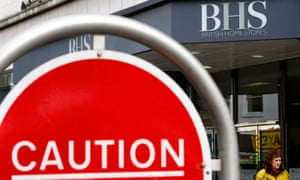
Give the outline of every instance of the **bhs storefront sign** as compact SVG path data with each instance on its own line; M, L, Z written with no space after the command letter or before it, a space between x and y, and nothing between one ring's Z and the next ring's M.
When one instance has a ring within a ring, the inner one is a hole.
M242 1L236 2L216 3L200 4L201 16L200 31L202 34L202 36L230 36L259 35L266 35L266 31L265 28L268 22L268 17L266 16L267 4L265 0L258 0L256 1Z

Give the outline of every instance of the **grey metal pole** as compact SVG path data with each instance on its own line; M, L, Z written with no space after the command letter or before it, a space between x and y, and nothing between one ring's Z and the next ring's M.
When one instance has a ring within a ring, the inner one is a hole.
M106 16L92 15L73 15L48 21L38 25L20 34L3 46L0 52L0 71L2 71L10 64L27 52L42 45L49 43L49 42L70 36L86 33L105 34L115 35L131 39L148 46L157 51L176 64L187 77L199 92L201 96L207 103L209 111L213 117L214 123L216 127L219 140L220 155L222 163L221 179L226 180L240 180L239 159L239 153L236 132L227 106L220 92L211 77L196 58L181 45L168 36L157 30L147 25L127 18L110 15Z

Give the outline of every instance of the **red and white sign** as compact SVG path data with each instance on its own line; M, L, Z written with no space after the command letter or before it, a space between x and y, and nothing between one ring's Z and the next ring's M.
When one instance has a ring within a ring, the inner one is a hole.
M154 179L191 180L211 179L211 161L207 137L199 115L189 99L176 83L160 70L152 65L138 58L126 54L109 51L104 51L101 58L97 58L95 52L81 52L63 56L50 61L37 68L24 77L11 91L0 106L0 180L52 180L63 179L67 180L76 179Z

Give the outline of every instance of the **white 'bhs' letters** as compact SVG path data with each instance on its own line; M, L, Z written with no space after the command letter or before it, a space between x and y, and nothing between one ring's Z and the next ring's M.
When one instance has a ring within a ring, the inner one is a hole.
M131 162L136 168L140 168L142 169L152 167L154 160L158 158L156 152L161 152L160 157L160 164L162 168L167 167L167 155L172 158L178 167L184 167L184 139L178 139L178 149L176 152L173 147L170 143L168 139L160 139L160 151L156 151L153 143L148 139L136 139L131 145L129 154ZM38 163L39 162L33 160L27 163L22 162L19 158L21 149L25 148L32 152L39 151L34 143L28 140L24 140L15 144L12 150L12 154L11 155L13 164L16 169L20 171L27 172L37 168L42 171L46 170L48 166L56 166L60 170L64 170L64 162L62 160L58 145L55 140L48 141L46 147L44 151L42 160ZM91 154L91 147L100 147L101 159L101 163L100 168L104 169L108 168L108 159L109 161L108 152L109 146L114 146L117 141L109 139L111 140L94 140L92 146L91 140L85 140L85 157L83 162L79 164L80 163L75 162L75 157L74 140L68 140L68 162L70 166L75 170L83 170L89 167L92 159ZM118 168L123 169L125 166L124 158L125 156L125 143L123 139L117 140L118 152ZM139 146L147 147L149 154L148 159L144 162L140 162L137 157L137 150ZM53 154L54 158L50 159L50 154Z
M248 29L261 29L265 27L267 23L267 18L265 14L254 8L257 6L261 6L265 11L267 8L266 1L256 0L258 1L253 1L248 4L245 3L247 2L226 3L222 3L219 7L217 4L202 4L201 7L201 32L209 31L224 30L232 30L232 27L230 25L230 19L237 18L238 18L239 24L237 29L241 30ZM260 23L259 25L255 25L249 20L251 19L246 19L246 15L247 15L256 19L261 22ZM231 14L231 8L234 6L238 6L238 14ZM223 11L223 17L219 17L221 11L220 9L224 10ZM213 25L208 25L208 21L211 21ZM213 13L208 13L209 9L211 9Z

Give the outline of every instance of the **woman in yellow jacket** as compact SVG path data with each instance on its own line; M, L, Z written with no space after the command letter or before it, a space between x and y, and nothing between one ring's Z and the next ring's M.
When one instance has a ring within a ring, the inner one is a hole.
M264 168L257 172L256 176L256 180L289 180L289 174L287 170L282 167L282 155L279 149L273 149L269 151L265 158L264 164Z

